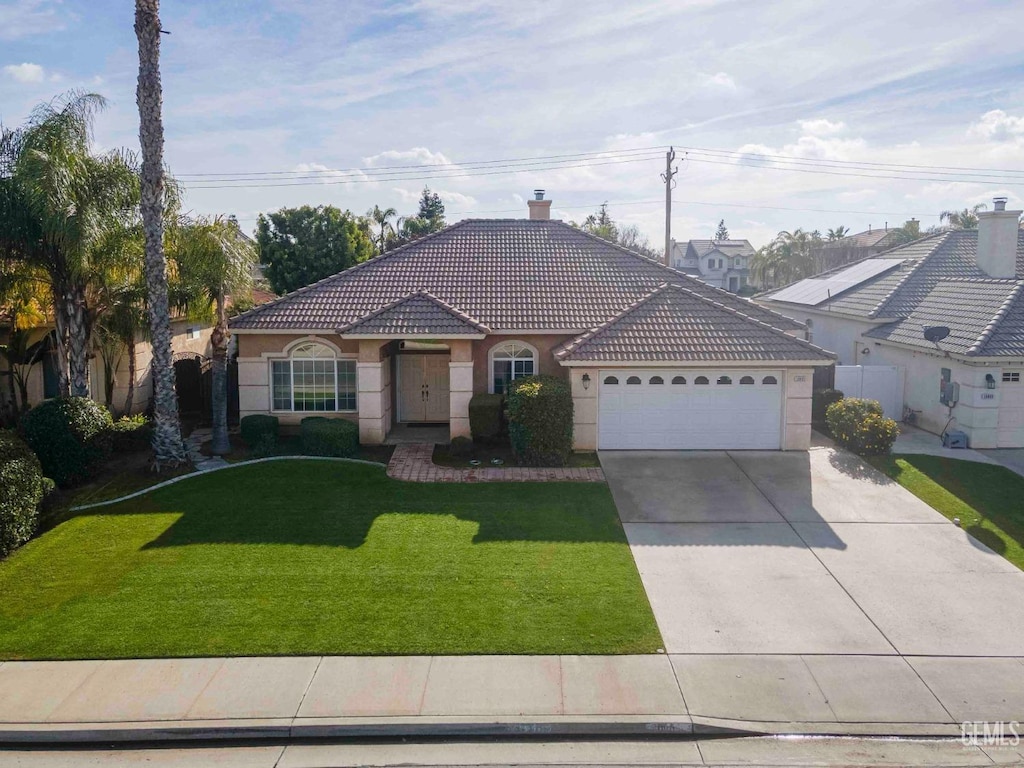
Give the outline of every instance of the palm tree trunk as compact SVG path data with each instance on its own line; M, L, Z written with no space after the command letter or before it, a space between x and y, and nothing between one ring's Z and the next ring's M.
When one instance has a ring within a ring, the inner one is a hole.
M125 415L130 416L132 412L136 378L136 343L134 334L127 339L128 371L128 382L124 410Z
M159 0L136 0L135 26L140 60L137 95L140 118L140 141L142 153L141 186L141 210L145 239L145 267L153 358L151 367L154 392L154 420L153 445L157 466L178 466L187 460L181 435L172 359L171 328L165 257L163 249L163 211L164 205L162 95L159 67L160 26L159 15Z
M212 392L212 429L211 452L215 455L223 455L230 452L230 443L228 435L227 418L227 362L229 335L224 294L222 289L216 296L216 306L217 320L211 336L212 359L211 366Z
M64 309L66 314L66 328L68 343L68 365L70 384L70 395L78 397L89 397L88 361L89 357L89 326L85 303L85 291L83 286L75 285L68 290Z
M70 385L68 373L68 321L66 309L66 292L61 285L55 282L52 288L54 307L55 329L55 344L57 356L57 362L56 369L58 381L58 396L67 398L70 394Z

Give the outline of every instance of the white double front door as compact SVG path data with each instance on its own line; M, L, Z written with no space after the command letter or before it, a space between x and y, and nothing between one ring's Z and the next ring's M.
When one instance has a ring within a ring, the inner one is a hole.
M445 422L449 421L450 409L449 358L445 355L431 354L403 354L398 356L398 377L399 383L398 416L400 422Z

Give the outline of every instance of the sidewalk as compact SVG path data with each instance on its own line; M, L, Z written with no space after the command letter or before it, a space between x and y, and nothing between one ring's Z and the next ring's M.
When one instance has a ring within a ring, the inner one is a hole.
M7 662L0 665L0 742L159 741L193 739L389 736L582 735L757 733L936 736L959 736L961 721L1024 721L1024 660L1013 658L968 658L845 656L628 656L298 657L124 660L52 662Z

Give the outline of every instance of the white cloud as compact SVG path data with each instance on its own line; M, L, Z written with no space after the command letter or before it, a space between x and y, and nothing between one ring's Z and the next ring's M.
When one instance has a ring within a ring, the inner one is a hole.
M6 76L20 83L42 83L46 78L46 71L41 65L25 62L20 64L3 66L3 71Z
M844 122L840 121L832 121L822 118L797 121L803 134L815 136L830 136L842 132L846 127Z
M714 74L702 73L698 75L702 84L707 87L711 87L734 91L737 89L737 85L733 77L725 72L721 71Z
M0 4L0 39L15 40L30 36L64 29L64 23L55 10L55 4L44 0L16 0L15 2Z
M968 136L994 142L1003 142L1024 139L1024 117L1013 116L1001 109L997 109L984 113L979 120L971 125L968 131Z
M388 150L368 157L364 157L363 161L366 166L373 167L384 162L402 165L408 164L413 165L452 165L452 161L440 152L433 152L425 147L415 147L409 150Z
M349 181L371 181L370 177L360 170L343 171L330 168L324 164L303 162L296 165L291 169L299 174L311 177L324 183L335 182L340 180Z

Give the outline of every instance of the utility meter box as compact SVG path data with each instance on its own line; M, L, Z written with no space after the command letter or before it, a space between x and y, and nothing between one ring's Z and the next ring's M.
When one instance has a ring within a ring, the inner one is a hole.
M947 432L943 435L943 447L958 449L964 449L968 448L968 439L967 434L962 431L955 430Z

